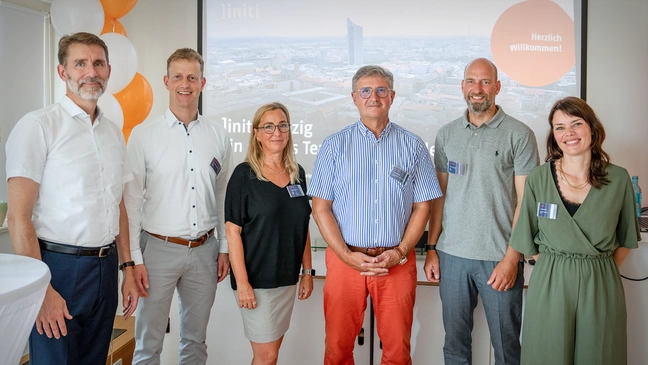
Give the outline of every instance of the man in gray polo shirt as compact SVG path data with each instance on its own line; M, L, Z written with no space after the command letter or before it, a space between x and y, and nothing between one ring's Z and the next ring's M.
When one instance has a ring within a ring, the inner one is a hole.
M534 134L528 126L506 114L494 101L500 90L496 66L487 59L480 58L472 61L466 66L462 88L468 107L463 116L443 126L436 136L434 160L443 197L432 202L426 262L424 270L429 281L439 282L445 332L444 354L445 364L470 364L472 360L471 335L474 309L480 295L486 313L496 364L520 364L520 346L519 339L521 323L523 277L523 265L520 254L507 244L522 198L525 178L538 164L537 144Z

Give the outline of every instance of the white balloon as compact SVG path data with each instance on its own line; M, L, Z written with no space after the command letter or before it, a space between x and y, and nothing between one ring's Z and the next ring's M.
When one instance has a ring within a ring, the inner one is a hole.
M123 128L124 119L124 115L121 106L117 100L112 94L106 92L98 99L98 106L102 111L104 116L113 122L118 126L120 130Z
M103 29L104 19L104 14L103 7L100 0L52 0L50 11L52 24L59 35L64 35L79 32L87 32L99 35Z
M111 66L111 74L106 91L112 94L115 94L124 89L132 80L136 73L138 62L137 54L133 45L128 38L118 33L105 33L99 37L104 40L108 48L109 56L109 62Z

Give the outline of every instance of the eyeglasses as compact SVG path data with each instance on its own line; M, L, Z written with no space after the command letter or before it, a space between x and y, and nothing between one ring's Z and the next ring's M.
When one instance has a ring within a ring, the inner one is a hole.
M373 89L369 87L364 87L354 91L358 93L359 93L360 97L364 99L366 99L370 98L373 93ZM389 88L383 87L382 86L375 89L376 93L379 97L384 98L388 96L391 90Z
M265 126L254 128L260 130L262 129L266 134L273 134L275 131L277 127L281 133L285 133L289 131L290 129L290 124L288 123L281 123L277 125L271 124L263 125Z

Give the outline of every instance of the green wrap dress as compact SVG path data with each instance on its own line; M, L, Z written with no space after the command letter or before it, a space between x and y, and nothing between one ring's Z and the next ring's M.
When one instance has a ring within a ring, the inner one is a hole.
M541 253L533 270L528 287L523 323L521 364L582 365L606 365L627 364L626 310L624 292L618 269L612 256L616 247L637 248L640 236L631 181L626 170L611 163L607 169L608 184L599 189L592 187L585 199L572 217L565 208L551 171L551 163L546 163L531 172L527 178L520 212L509 243L513 248L527 255ZM538 209L540 203L546 203L542 212Z

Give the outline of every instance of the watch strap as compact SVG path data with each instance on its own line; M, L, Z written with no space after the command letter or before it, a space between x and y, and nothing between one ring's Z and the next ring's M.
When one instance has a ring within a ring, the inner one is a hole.
M436 245L426 244L425 247L426 251L435 251L436 249Z
M119 270L122 271L123 271L124 268L129 267L133 267L135 266L135 262L133 261L128 261L119 265Z

